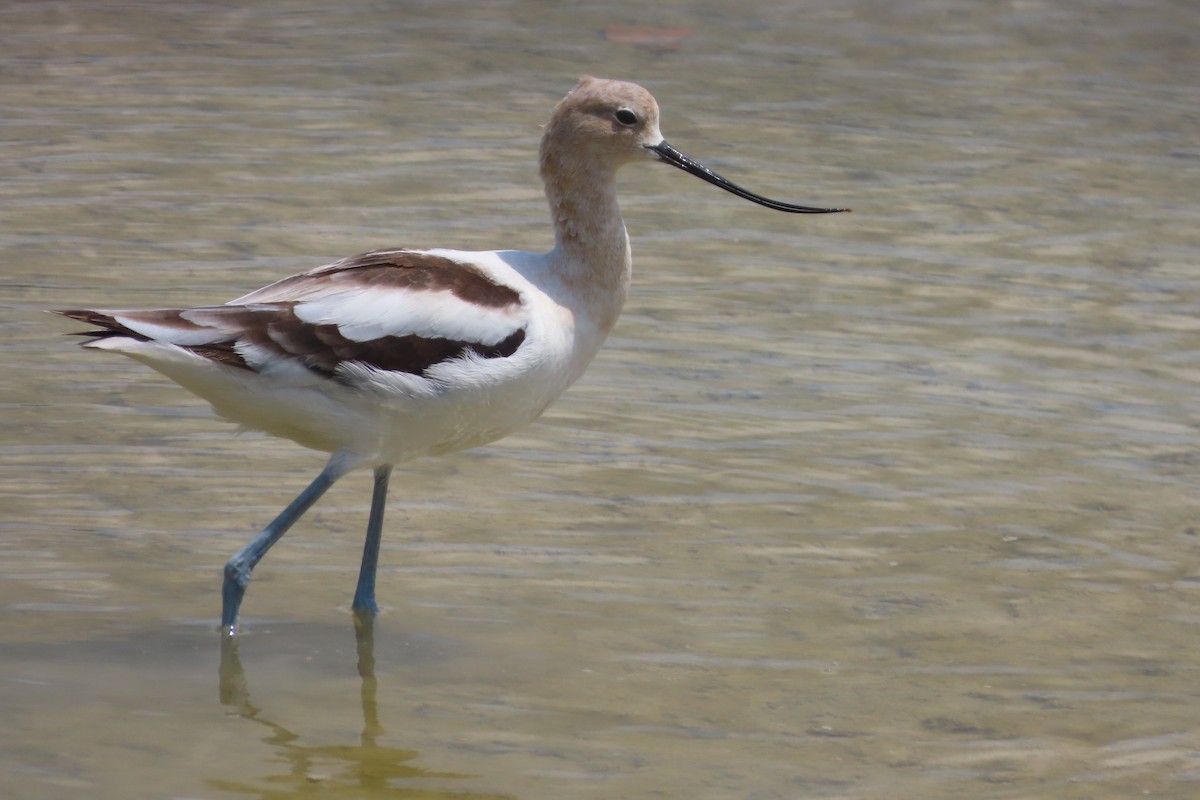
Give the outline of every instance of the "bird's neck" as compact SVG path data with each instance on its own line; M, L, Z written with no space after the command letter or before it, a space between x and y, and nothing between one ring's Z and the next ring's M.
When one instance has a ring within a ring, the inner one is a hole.
M605 334L615 322L625 298L631 275L631 258L628 238L616 197L615 170L581 169L543 161L542 171L555 232L555 248L551 255L558 278L585 300Z

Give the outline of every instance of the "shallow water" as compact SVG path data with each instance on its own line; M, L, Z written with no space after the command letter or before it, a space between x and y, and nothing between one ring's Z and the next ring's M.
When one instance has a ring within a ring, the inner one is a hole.
M0 220L0 405L0 795L10 799L187 797L1192 798L1200 791L1200 534L1198 530L1200 261L1200 13L1192 2L820 2L591 4L11 3L0 7ZM630 168L621 181L638 274L625 317L588 375L528 431L480 451L409 465L393 478L371 678L348 611L369 495L368 475L346 478L261 564L246 599L244 638L222 672L216 629L220 565L320 469L321 456L232 430L168 381L126 360L78 351L43 308L220 302L284 274L385 244L544 249L550 241L533 155L548 110L582 72L641 80L658 96L671 143L748 187L792 202L854 206L854 214L798 219L748 205L672 170Z

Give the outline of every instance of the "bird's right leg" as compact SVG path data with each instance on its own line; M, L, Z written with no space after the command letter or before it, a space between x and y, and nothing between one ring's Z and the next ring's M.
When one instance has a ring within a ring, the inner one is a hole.
M370 514L357 587L352 603L352 609L356 617L371 617L378 613L378 608L375 598L375 584L383 521L389 478L392 469L392 465L383 465L376 468L374 488Z
M290 528L334 483L357 465L361 459L345 453L335 453L315 480L289 504L283 511L240 551L227 562L224 571L221 629L224 636L235 636L238 612L253 569L266 553Z

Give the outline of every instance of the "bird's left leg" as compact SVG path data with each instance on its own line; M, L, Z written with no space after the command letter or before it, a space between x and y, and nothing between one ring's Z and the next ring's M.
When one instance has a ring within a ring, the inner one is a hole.
M223 600L221 627L224 636L232 636L236 634L238 612L252 571L271 546L340 478L362 460L353 454L335 453L315 480L257 536L228 561L224 569Z

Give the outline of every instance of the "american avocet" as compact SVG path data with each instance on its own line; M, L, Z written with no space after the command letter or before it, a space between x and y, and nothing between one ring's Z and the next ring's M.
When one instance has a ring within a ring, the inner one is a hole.
M442 249L393 249L368 252L283 279L222 305L160 310L64 310L57 313L95 325L85 347L119 352L146 364L209 402L218 414L239 424L333 454L318 477L224 567L222 628L226 636L235 634L240 604L254 567L269 549L338 479L356 467L374 467L374 491L353 609L362 617L376 614L375 579L388 481L393 465L421 456L468 449L499 439L532 421L583 373L617 320L631 277L630 247L614 189L617 168L640 159L667 163L752 202L789 213L829 213L847 209L798 206L768 199L735 185L669 145L660 133L657 101L640 85L585 77L555 107L540 144L540 168L555 230L555 248L544 254L508 250L471 252Z

